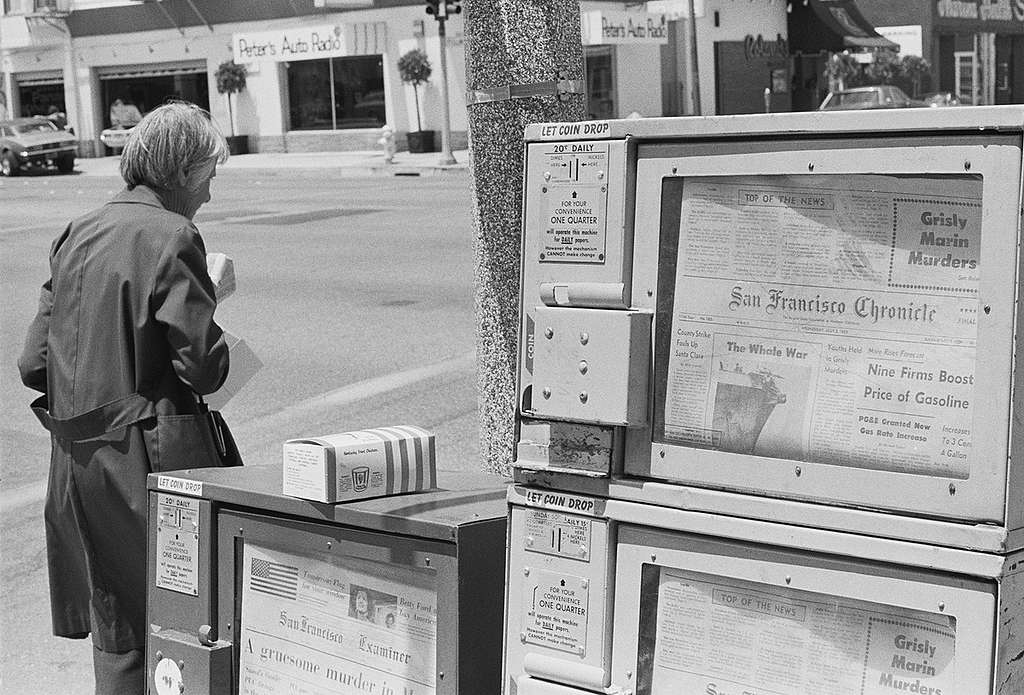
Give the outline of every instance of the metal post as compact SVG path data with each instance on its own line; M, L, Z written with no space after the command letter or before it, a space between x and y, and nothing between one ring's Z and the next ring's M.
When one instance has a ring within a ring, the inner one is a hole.
M66 54L65 61L65 68L67 75L67 81L65 85L65 98L70 91L72 98L70 104L65 103L66 119L80 140L84 135L84 115L82 111L77 59L74 42L70 31L64 23Z
M477 103L468 106L476 255L477 369L480 452L484 470L509 474L515 442L514 422L520 287L519 283L524 145L524 128L527 123L583 120L586 102L584 94L573 94L562 100L552 91L545 95ZM466 58L466 87L469 92L500 89L556 80L560 70L568 80L583 80L583 64L579 0L549 0L545 2L524 2L520 0L474 0L465 6Z
M0 57L3 62L3 76L4 74L3 86L8 118L14 118L21 114L17 102L17 95L14 88L13 74L9 69L9 60L6 53Z
M336 111L335 78L333 64L333 58L328 58L329 64L329 79L331 99L332 130L337 130Z
M692 82L691 89L694 113L696 115L702 115L700 84L698 64L698 57L695 8L694 0L688 0L688 9L689 31L691 58L691 76Z
M447 64L446 21L443 16L437 16L440 58L442 108L442 151L439 164L444 165L456 164L451 148L451 137L449 91Z

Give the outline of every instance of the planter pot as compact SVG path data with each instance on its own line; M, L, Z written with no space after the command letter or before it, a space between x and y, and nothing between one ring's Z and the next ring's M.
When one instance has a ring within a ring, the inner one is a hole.
M249 154L248 136L244 135L235 135L233 136L227 136L226 138L230 155Z
M426 131L412 131L407 134L408 146L409 152L414 153L434 152L437 151L435 147L435 135L436 131L428 130Z

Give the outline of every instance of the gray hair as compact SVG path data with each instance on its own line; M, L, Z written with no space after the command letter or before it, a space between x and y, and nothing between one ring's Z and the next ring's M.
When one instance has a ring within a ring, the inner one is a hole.
M149 113L131 130L123 150L120 163L120 173L130 188L140 185L167 190L186 188L193 190L201 184L197 179L208 164L215 161L222 164L229 157L226 141L213 122L209 113L200 107L186 101L173 101L158 107Z

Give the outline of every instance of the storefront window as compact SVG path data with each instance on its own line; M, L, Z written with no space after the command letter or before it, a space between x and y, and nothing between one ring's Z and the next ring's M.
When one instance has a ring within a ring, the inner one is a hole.
M291 62L287 67L288 77L290 128L296 130L371 128L383 126L386 120L382 57L377 55Z
M954 52L955 68L955 80L957 92L960 96L962 103L973 104L977 103L975 97L977 86L977 65L976 56L973 51Z
M54 83L18 85L18 97L22 116L47 116L51 111L51 107L55 107L60 112L66 112L63 82L52 82Z
M118 77L108 78L101 75L104 110L105 127L130 127L139 121L142 115L171 99L182 99L196 104L209 110L209 101L207 76L205 72L169 75L140 74L129 77Z
M593 120L611 119L616 117L616 108L614 86L613 55L613 48L609 46L587 46L585 50L585 65L588 105L588 117Z

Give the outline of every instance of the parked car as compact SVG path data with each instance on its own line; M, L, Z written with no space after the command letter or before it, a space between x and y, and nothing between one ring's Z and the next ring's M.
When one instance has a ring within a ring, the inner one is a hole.
M124 147L128 137L133 128L115 127L102 130L100 135L100 139L103 144L117 151Z
M932 107L958 106L964 103L959 96L951 92L946 91L944 92L934 92L926 94L920 99L925 106Z
M829 93L819 107L820 111L904 108L910 108L923 106L922 102L913 100L898 87L890 85L878 85L872 86L860 87Z
M73 170L77 149L77 139L70 133L57 127L52 121L45 117L33 117L0 121L0 176L13 176L24 170L53 166L55 165L61 173L69 173Z

